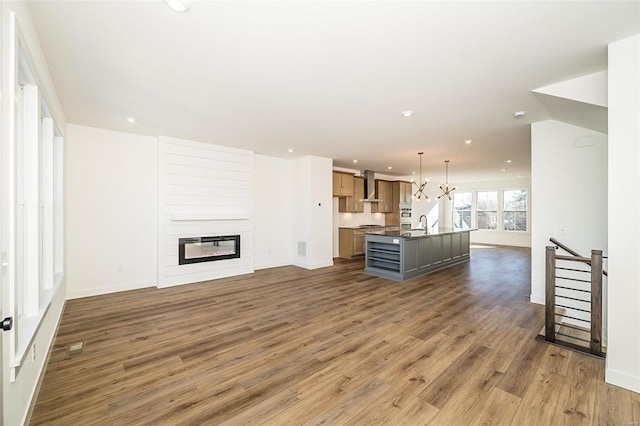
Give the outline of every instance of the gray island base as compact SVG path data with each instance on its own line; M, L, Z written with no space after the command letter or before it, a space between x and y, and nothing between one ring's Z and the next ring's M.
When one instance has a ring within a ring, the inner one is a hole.
M470 232L476 229L441 229L427 232L423 230L401 231L389 231L382 234L367 233L365 237L365 273L397 281L403 281L470 260Z

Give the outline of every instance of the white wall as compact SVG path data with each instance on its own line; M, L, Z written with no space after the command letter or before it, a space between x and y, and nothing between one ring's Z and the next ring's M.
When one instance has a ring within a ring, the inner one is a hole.
M156 199L157 188L156 173L156 138L69 124L68 128L66 160L66 198L67 224L65 238L67 245L67 263L68 267L67 298L74 298L114 292L156 285L156 227L157 222Z
M25 422L31 402L34 397L37 384L44 370L45 361L48 355L63 308L66 289L64 278L52 298L51 303L33 339L33 343L36 347L35 360L30 357L21 365L13 382L9 374L10 348L9 341L12 333L2 332L2 377L3 417L1 423L7 425L19 425ZM40 90L46 95L52 114L64 135L66 126L66 121L56 94L40 44L37 33L32 21L26 2L8 2L2 1L0 5L0 26L2 42L1 53L2 77L2 94L10 93L14 88L4 86L9 84L8 76L9 68L9 21L11 12L15 12L16 17L22 36L23 46L28 52L34 72L38 74ZM2 96L2 135L1 144L3 164L1 168L4 174L8 169L4 161L9 157L5 155L9 141L7 116L13 105L9 104L10 96ZM2 233L1 237L2 251L6 252L10 249L7 236L8 224L5 207L7 206L8 186L6 175L3 175L2 196ZM2 289L2 317L9 315L6 308L8 301L8 287L7 274L3 274Z
M532 124L532 176L534 205L532 211L533 231L532 235L531 302L544 304L545 284L545 246L553 245L549 240L552 236L584 256L589 257L592 249L601 249L607 254L607 136L591 130L561 122L550 120ZM607 310L604 302L603 315L603 343L607 345ZM578 311L568 311L569 316L589 320L588 314ZM560 275L581 279L589 279L584 275L565 271ZM584 304L563 299L565 305L584 309ZM564 318L565 322L584 327L587 323ZM607 281L605 276L603 283L603 301L607 299ZM572 288L586 288L581 283L573 281ZM588 140L594 146L581 146ZM574 296L559 289L561 295ZM581 269L578 265L564 265L569 267ZM568 254L559 249L558 254Z
M306 156L293 161L293 191L294 195L293 216L293 264L308 269L313 269L333 265L332 200L332 159L310 156Z
M158 286L162 287L203 281L253 272L253 254L254 250L253 217L254 153L251 151L161 136L158 141ZM207 262L179 265L178 247L180 238L240 235L241 258Z
M640 34L630 38L610 44L608 53L609 63L609 123L609 196L608 200L609 216L608 228L610 257L608 267L610 283L608 297L609 327L606 366L606 381L640 393L640 201L638 196L640 187Z
M292 264L293 248L293 171L292 160L271 157L255 154L254 159L254 234L255 241L254 256L254 266L255 270Z
M556 121L550 120L532 124L532 198L535 202L531 210L532 229L531 302L544 304L545 287L545 247L551 245L549 238L554 237L580 254L589 257L592 249L600 249L607 253L607 136L591 130ZM574 141L585 136L592 137L595 146L575 148Z

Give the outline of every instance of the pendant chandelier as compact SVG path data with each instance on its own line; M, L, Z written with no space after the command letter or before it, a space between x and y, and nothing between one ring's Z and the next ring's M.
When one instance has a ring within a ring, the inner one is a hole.
M440 184L439 187L443 193L437 198L439 199L444 196L448 196L446 197L451 201L452 199L450 194L458 188L454 186L455 187L449 188L448 179L448 168L449 160L445 160L446 174L446 179L444 187Z
M418 154L420 157L420 170L419 181L416 183L414 179L413 183L417 189L413 195L412 194L412 199L417 199L419 202L423 196L427 200L425 201L430 201L430 199L426 193L424 193L424 189L428 182L428 179L423 181L422 176L422 158L423 152L419 152Z

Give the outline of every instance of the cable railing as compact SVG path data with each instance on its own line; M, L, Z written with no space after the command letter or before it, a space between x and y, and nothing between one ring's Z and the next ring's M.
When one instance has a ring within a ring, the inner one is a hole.
M603 275L608 275L603 268L603 261L604 257L601 250L591 250L591 257L584 257L553 238L549 239L555 246L546 246L545 322L544 339L548 342L564 346L600 357L604 357L602 346L602 291ZM570 256L557 254L558 247L564 249ZM582 269L580 265L586 265L588 269Z

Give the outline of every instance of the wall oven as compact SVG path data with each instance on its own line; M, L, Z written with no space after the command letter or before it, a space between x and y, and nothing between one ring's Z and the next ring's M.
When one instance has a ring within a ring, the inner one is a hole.
M403 230L410 230L411 228L412 221L411 217L412 215L411 206L409 205L400 205L400 229Z

